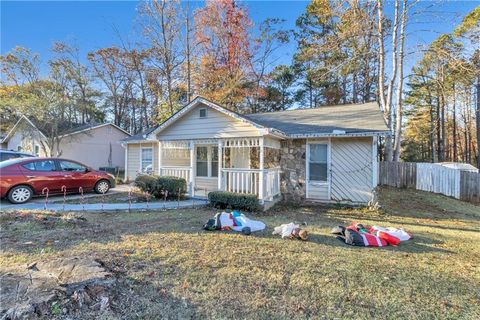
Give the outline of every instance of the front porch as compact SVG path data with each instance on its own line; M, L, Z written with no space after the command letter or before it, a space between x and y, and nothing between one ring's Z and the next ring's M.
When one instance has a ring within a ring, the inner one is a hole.
M274 200L280 193L280 141L264 137L254 137L250 138L180 140L158 141L158 164L154 173L163 176L172 176L184 178L187 182L190 197L207 197L209 192L217 190L256 195L261 203Z

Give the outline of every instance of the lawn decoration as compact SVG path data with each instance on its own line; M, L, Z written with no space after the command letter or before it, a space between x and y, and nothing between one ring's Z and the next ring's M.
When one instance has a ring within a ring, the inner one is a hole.
M104 211L105 197L105 191L103 191L101 197L101 211L104 212L106 211Z
M66 196L66 192L67 190L65 185L62 185L61 190L63 193L63 201L62 210L65 211Z
M80 199L80 201L82 205L82 211L85 211L85 207L84 198L83 188L81 187L79 187L79 192L81 196Z
M203 227L204 230L211 231L217 230L234 231L241 232L246 235L265 229L266 225L262 222L257 220L252 220L235 210L230 213L225 212L217 213L213 219L209 219Z
M164 190L163 192L164 198L163 207L163 211L167 210L166 209L166 203L168 195L168 190Z
M45 197L44 210L47 210L48 200L49 193L49 189L50 188L46 187L42 189L42 195L45 195Z
M145 195L146 200L147 210L149 210L149 204L150 198L151 196L149 192L146 192Z
M128 204L129 204L128 208L128 212L131 212L132 195L132 189L130 188L128 192ZM147 204L148 206L148 201Z
M299 224L289 223L287 224L283 224L274 228L272 235L281 235L282 239L297 239L305 241L308 239L308 232L305 230L300 228Z
M339 226L332 229L331 233L337 236L338 239L347 244L354 246L368 246L381 247L390 245L397 246L400 242L408 240L412 238L412 235L408 232L402 229L396 228L386 228L378 226L368 226L357 223L347 227Z

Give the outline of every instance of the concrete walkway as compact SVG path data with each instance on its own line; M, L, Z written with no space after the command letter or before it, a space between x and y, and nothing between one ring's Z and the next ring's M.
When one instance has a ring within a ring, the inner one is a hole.
M132 203L129 207L129 203L106 203L102 205L101 203L91 204L65 204L65 206L60 203L48 203L46 209L50 211L123 211L131 209L132 210L156 210L169 209L186 208L198 207L204 206L208 204L209 201L197 199L194 200L190 199L188 200L184 200L177 203L177 201L158 202L142 203ZM44 210L45 208L44 203L30 202L29 203L17 205L1 205L1 211L14 210Z

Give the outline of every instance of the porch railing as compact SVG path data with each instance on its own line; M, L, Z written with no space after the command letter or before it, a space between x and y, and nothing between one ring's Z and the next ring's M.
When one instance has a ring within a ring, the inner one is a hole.
M172 176L176 177L183 178L187 181L187 185L190 181L191 171L190 167L170 166L162 166L160 170L160 176Z
M274 168L272 169L268 169L264 170L264 178L265 182L264 187L265 185L264 199L267 200L272 200L275 196L280 194L280 169L278 168Z
M225 168L220 170L222 171L221 179L222 189L226 191L249 194L254 194L260 198L260 188L263 188L263 199L259 200L272 200L274 196L280 194L280 168L267 169L263 170L263 180L260 184L260 178L262 170L258 169Z

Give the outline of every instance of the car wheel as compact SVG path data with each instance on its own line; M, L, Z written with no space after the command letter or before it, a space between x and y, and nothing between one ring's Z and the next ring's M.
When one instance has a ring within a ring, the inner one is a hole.
M8 199L11 203L16 204L20 204L24 203L28 201L32 198L33 194L33 190L28 186L22 185L13 188L9 191L8 195Z
M105 180L101 180L97 182L94 189L96 193L101 194L107 193L108 192L110 188L110 184L109 181Z

